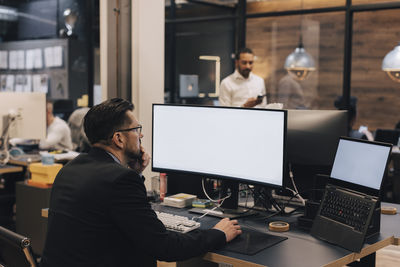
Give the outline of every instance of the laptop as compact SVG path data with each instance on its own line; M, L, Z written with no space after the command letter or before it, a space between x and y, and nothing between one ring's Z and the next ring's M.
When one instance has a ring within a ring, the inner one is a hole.
M324 191L324 195L322 200L311 230L311 234L316 237L355 252L360 252L363 246L366 236L379 232L380 224L380 208L379 195L383 178L385 174L392 146L392 144L340 137L331 173ZM378 220L374 215L378 214ZM375 222L371 223L374 218Z

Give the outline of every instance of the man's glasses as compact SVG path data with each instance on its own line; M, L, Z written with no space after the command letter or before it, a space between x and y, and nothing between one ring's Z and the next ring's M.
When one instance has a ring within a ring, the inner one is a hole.
M139 126L131 128L125 129L116 130L115 132L119 132L130 131L134 131L138 133L140 135L141 135L142 129L142 125L139 125Z

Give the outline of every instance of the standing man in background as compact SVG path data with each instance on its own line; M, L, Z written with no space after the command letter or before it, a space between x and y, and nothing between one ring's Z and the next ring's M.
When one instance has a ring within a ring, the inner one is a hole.
M307 109L306 101L303 88L300 80L296 79L289 74L287 74L279 80L278 87L278 102L283 103L287 109Z
M50 149L59 150L72 150L72 144L71 133L70 129L68 125L65 121L53 115L53 104L50 100L46 100L46 117L47 131L45 140L40 140L39 148L45 150L52 150Z
M267 100L266 99L266 90L264 80L260 77L252 73L251 73L254 61L254 55L251 49L247 48L242 48L236 53L235 68L235 72L224 79L221 84L220 89L219 101L221 106L245 107L249 108L256 107L266 107Z

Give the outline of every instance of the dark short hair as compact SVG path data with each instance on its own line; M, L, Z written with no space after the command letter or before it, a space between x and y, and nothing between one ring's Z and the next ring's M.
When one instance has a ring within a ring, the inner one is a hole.
M349 103L349 107L347 108L349 117L349 122L356 117L357 113L357 97L351 95ZM344 102L343 96L338 96L334 102L334 106L339 110L346 110L345 101Z
M253 51L249 48L244 47L244 48L239 49L236 54L235 57L236 60L239 60L240 58L240 54L245 53L254 54Z
M92 107L87 113L84 118L84 127L85 133L87 137L91 144L94 144L101 141L108 141L115 131L119 129L130 122L128 117L125 115L127 110L133 111L134 105L128 101L120 98L112 98Z

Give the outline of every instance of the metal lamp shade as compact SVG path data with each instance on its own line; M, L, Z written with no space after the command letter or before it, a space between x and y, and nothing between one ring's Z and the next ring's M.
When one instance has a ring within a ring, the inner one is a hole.
M382 63L382 70L386 72L391 79L397 82L400 82L400 42L396 47L385 56Z
M308 54L302 46L303 45L298 45L300 46L296 48L293 53L292 53L286 58L285 62L284 67L288 72L291 75L295 78L299 80L302 80L306 78L310 71L314 71L316 69L315 67L315 63L313 59L310 54Z

